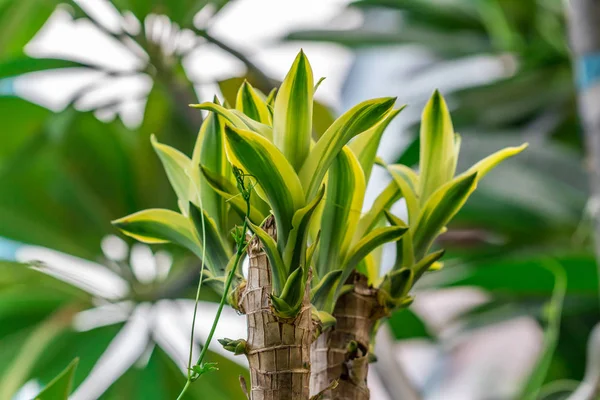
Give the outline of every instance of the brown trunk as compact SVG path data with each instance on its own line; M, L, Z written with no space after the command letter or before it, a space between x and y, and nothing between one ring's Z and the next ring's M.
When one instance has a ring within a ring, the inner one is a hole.
M357 274L353 277L354 283L353 290L341 296L337 301L333 315L337 321L335 327L324 331L312 345L311 354L312 365L311 382L311 391L313 395L320 393L323 400L364 400L369 399L370 394L367 384L368 362L371 335L376 321L384 316L384 310L377 301L377 290L369 287L365 276ZM337 381L337 387L327 390L332 381Z
M254 237L248 246L249 266L247 283L241 295L240 308L247 316L248 336L246 350L249 363L251 380L250 400L309 400L310 358L310 344L312 340L312 326L309 294L306 290L303 308L296 318L284 319L277 316L272 310L270 297L271 291L271 274L267 257L258 238ZM268 219L263 227L271 236L276 237L274 219Z

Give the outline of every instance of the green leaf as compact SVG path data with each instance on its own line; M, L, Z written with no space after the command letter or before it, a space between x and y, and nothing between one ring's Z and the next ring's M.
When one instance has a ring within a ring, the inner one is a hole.
M249 83L245 79L238 92L236 99L236 109L252 119L266 125L271 125L271 114L265 101Z
M398 240L408 230L406 227L396 226L392 226L390 227L383 227L375 229L363 238L352 248L343 264L343 271L342 282L345 282L350 275L352 271L358 264L361 261L375 249L385 243ZM370 277L370 279L374 279L374 277Z
M321 219L322 238L317 261L317 272L321 277L333 266L339 266L346 255L353 239L361 213L366 186L362 169L356 157L346 145L335 159L329 170L326 200Z
M467 200L469 196L476 188L477 176L477 172L472 174L460 176L442 186L431 196L425 204L414 227L413 243L415 250L415 255L418 260L425 254L437 236L464 204Z
M54 70L66 68L76 68L87 67L87 66L78 62L56 59L33 58L25 56L21 56L16 58L6 60L0 63L0 78L14 77L32 72Z
M396 257L394 265L391 269L398 270L403 267L412 267L415 262L414 251L412 241L412 235L409 233L402 236L396 243ZM391 225L396 226L408 226L401 219L386 210L385 213L386 218Z
M272 129L268 126L252 119L238 110L232 109L228 109L220 105L210 102L205 102L205 103L189 105L193 108L207 110L215 113L219 115L235 128L248 130L255 132L272 141L273 135Z
M218 104L211 102L205 102L198 104L191 104L190 107L199 109L204 110L210 111L220 116L233 126L242 129L249 129L249 127L241 117L233 112L233 110L230 110Z
M306 256L306 244L312 217L314 213L324 196L325 192L325 186L323 185L315 197L304 207L298 210L294 215L292 222L292 227L283 256L284 262L289 272L293 271L297 268L303 268L306 274L308 273L308 268L304 268L309 266L309 260Z
M0 397L4 399L11 399L18 390L29 378L32 370L44 353L49 350L50 344L62 333L67 329L72 322L75 313L75 309L66 307L59 310L35 326L18 352L16 357L10 362L6 371L0 380Z
M419 338L424 339L433 339L433 336L423 320L409 308L410 309L401 309L397 310L389 317L388 322L395 339L400 340Z
M273 142L273 131L271 127L265 124L263 124L252 119L247 116L240 111L232 108L231 112L238 116L239 118L243 120L248 127L248 129L259 134L267 139L271 142Z
M537 361L532 373L527 379L518 398L526 400L533 400L537 399L550 367L559 339L561 317L566 292L567 284L566 276L563 267L555 261L548 259L545 264L546 268L554 275L555 283L554 289L546 311L547 325L544 332L543 345L543 349L540 357Z
M394 119L406 106L405 105L397 109L391 111L381 123L363 133L362 133L357 136L350 142L349 147L357 157L364 172L366 182L368 182L375 161L378 148L383 134L388 126Z
M311 243L307 250L306 260L306 264L308 267L312 267L312 262L314 255L316 252L320 243L321 233L320 229L316 235L316 237L313 242L314 243ZM313 270L313 277L317 277L316 271Z
M126 235L145 243L151 244L171 242L183 246L202 258L202 247L190 220L184 216L171 210L161 209L147 209L111 222Z
M162 163L168 178L178 198L179 208L184 215L188 215L188 202L192 200L197 203L195 196L191 196L191 181L187 171L191 169L191 160L185 155L179 151L169 146L159 143L156 139L155 135L151 135L151 141L152 145L159 157Z
M468 174L477 173L477 179L479 180L500 163L506 159L518 154L528 147L527 143L517 147L509 147L501 150L489 156L478 162L466 171L464 174Z
M301 269L297 269L290 274L280 295L271 295L271 298L275 312L280 316L284 318L291 318L296 316L301 309L305 287L305 282L303 279L303 272Z
M271 111L274 106L276 97L278 90L278 88L273 88L269 93L266 99L266 104L267 102L268 107L270 107Z
M311 289L311 303L319 310L328 310L332 307L334 293L343 272L340 268L339 270L329 271L320 281L320 282Z
M299 172L299 176L308 199L314 196L332 162L346 144L355 136L370 129L382 121L392 108L396 100L395 98L380 98L363 102L355 106L338 118L321 137L311 151Z
M414 272L409 268L401 268L401 269L393 271L386 275L381 286L381 288L389 293L393 298L397 299L401 299L407 295L412 286L414 279Z
M200 169L202 174L206 180L207 184L220 196L224 199L225 203L230 205L237 212L240 217L244 218L247 212L245 200L241 196L237 188L228 180L224 177L216 174L201 166ZM258 224L262 222L269 214L268 205L257 196L251 196L250 201L251 202L250 213L248 217L253 223Z
M254 177L264 192L273 211L276 221L278 238L277 242L280 249L284 249L292 226L292 220L295 212L304 206L304 191L294 170L285 157L271 142L259 135L250 131L226 127L226 136L229 147L234 156L233 163L239 163L239 167Z
M206 259L212 271L215 275L219 275L223 274L229 261L233 254L231 250L224 243L214 220L208 214L206 210L202 210L194 204L189 203L190 216L196 230L197 236L205 241Z
M423 274L429 270L432 265L442 258L446 251L442 249L429 254L421 259L415 264L411 266L415 274L415 280L420 278Z
M417 222L420 208L415 185L415 173L408 167L398 164L388 165L387 168L389 173L391 174L394 181L397 185L401 193L401 196L405 199L409 218L409 224L412 226Z
M420 135L420 182L419 191L421 204L424 204L437 189L451 180L454 176L457 161L455 149L455 140L453 126L447 106L441 94L436 90L425 107L422 117Z
M336 320L331 313L322 310L318 310L314 307L312 307L311 312L313 321L319 321L320 325L320 331L324 331L329 328L335 326Z
M76 358L55 378L36 396L35 400L67 400L71 391L75 370L80 359Z
M311 66L303 51L300 51L280 87L275 101L273 118L274 142L283 153L295 170L299 171L309 153L312 129L313 107L313 75Z
M192 190L198 190L201 201L202 208L206 210L208 215L212 216L215 220L221 232L225 232L228 228L227 218L228 208L224 198L212 187L200 170L201 166L212 172L216 176L227 178L233 176L230 165L226 156L224 138L224 123L218 115L214 113L209 113L209 115L204 119L197 138L192 157L191 177L196 187Z
M259 239L262 243L266 254L269 260L271 268L273 291L274 294L279 295L282 291L288 275L288 270L279 252L276 242L265 230L249 221L247 222L250 229Z
M315 85L314 84L313 94L317 92L318 89L323 82L326 78L327 77L321 77L321 79L320 77Z
M355 235L355 240L358 240L373 229L377 224L381 218L385 210L390 208L394 203L400 199L401 193L399 188L395 181L391 181L386 187L377 197L374 201L370 209L360 218Z

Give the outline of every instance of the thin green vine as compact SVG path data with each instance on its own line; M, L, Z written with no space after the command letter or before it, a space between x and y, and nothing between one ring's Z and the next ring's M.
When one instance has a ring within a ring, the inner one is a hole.
M227 277L225 284L224 289L215 318L206 342L196 363L192 366L191 364L195 322L200 291L204 261L202 261L201 277L198 286L192 325L192 333L190 347L188 366L188 377L185 385L176 400L181 400L193 382L197 380L202 375L211 371L217 370L216 363L203 363L213 337L225 303L229 291L239 263L241 258L245 252L247 247L247 243L245 239L248 228L247 218L244 218L244 222L241 229L236 229L232 232L237 248L235 259ZM244 174L242 170L234 167L233 170L237 183L238 190L246 203L246 215L250 215L250 198L252 190L252 185L246 185L245 178L250 175ZM202 229L204 238L204 219L202 214ZM205 240L203 240L203 256Z

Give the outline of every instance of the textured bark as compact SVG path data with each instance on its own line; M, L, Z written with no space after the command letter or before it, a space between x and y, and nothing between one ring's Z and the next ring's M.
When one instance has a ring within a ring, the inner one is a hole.
M368 286L366 277L357 274L352 277L354 281L354 289L350 292L343 295L337 301L333 315L336 319L335 327L324 331L312 345L311 354L312 367L311 378L311 394L315 395L321 392L321 399L326 400L334 399L339 400L368 400L370 395L367 385L367 379L370 343L372 331L377 320L384 317L385 309L377 302L377 290ZM333 381L337 381L337 387L330 389L326 389Z
M300 313L293 319L282 319L273 312L270 299L271 289L271 276L268 259L258 238L254 237L248 246L249 266L247 283L241 294L239 309L247 315L248 336L247 341L247 355L249 363L251 381L250 400L309 400L310 358L310 344L312 340L312 325L308 286L304 299L304 304ZM263 227L272 237L276 236L274 219L269 219Z

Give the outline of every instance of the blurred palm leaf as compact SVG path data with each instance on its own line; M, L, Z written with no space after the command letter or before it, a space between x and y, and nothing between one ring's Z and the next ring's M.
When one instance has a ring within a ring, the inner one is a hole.
M453 119L462 133L465 127L482 132L504 129L534 130L540 136L549 135L578 146L582 145L577 134L575 99L567 41L564 34L565 24L561 2L556 0L545 1L485 0L472 1L454 0L437 1L417 0L358 0L351 5L368 14L383 10L388 20L395 14L396 25L388 25L387 30L370 23L353 32L337 31L300 31L288 35L289 40L313 40L339 43L354 48L365 46L386 46L419 45L435 57L428 62L428 67L414 71L414 78L429 72L433 66L438 69L457 60L464 60L478 56L494 56L504 65L501 77L493 82L457 91L451 98L454 104Z
M192 149L202 119L199 110L188 110L188 104L198 102L192 81L183 67L183 60L188 53L205 42L209 33L197 31L192 19L204 6L209 20L228 1L117 1L104 4L117 14L120 26L115 29L97 18L87 2L68 2L56 11L76 23L85 23L130 53L137 60L134 68L109 68L102 60L90 60L52 52L40 58L30 58L23 50L57 8L58 1L25 0L17 2L0 0L0 114L3 124L0 146L0 235L25 244L41 246L79 257L75 263L82 265L89 260L120 271L121 277L131 289L121 300L135 304L154 304L164 298L187 298L191 293L198 275L187 254L170 246L154 246L154 254L166 247L174 258L172 271L167 278L144 284L136 277L128 258L124 262L107 259L101 248L102 240L115 232L109 221L141 209L153 207L176 209L176 200L150 142L150 135L154 133L159 140L183 149ZM71 285L19 264L1 264L0 272L0 379L13 362L20 362L19 352L28 352L26 338L44 327L43 322L64 306L87 310L107 302L101 296L78 289L77 279L66 279ZM75 327L76 322L68 321L64 327L35 358L33 366L24 365L18 386L30 379L46 384L75 357L81 357L73 385L76 391L106 355L107 349L136 314L130 312L119 321L85 331ZM168 352L153 344L146 354L112 377L116 382L100 382L100 386L110 386L101 399L139 398L150 399L175 398L184 380L179 359L174 363L174 349L183 343L180 337L175 345L165 338L161 344ZM23 81L35 83L40 74L69 73L73 71L97 72L94 79L71 94L63 111L53 112L20 98ZM186 398L236 399L244 396L239 388L225 383L230 379L246 372L244 368L211 352L210 358L218 358L222 374L197 384ZM147 91L108 96L91 101L104 86L119 84L120 79L133 76L150 80ZM103 115L120 115L132 100L141 104L142 120L133 124L122 118L103 123L97 117ZM134 33L130 25L125 29L125 18L131 19L130 10L137 19L139 31ZM256 73L246 78L253 80L258 76L258 87L265 87L264 75ZM158 37L154 34L159 27L170 30L171 35ZM204 300L214 300L210 291L203 291ZM25 247L15 244L16 251L20 258Z

